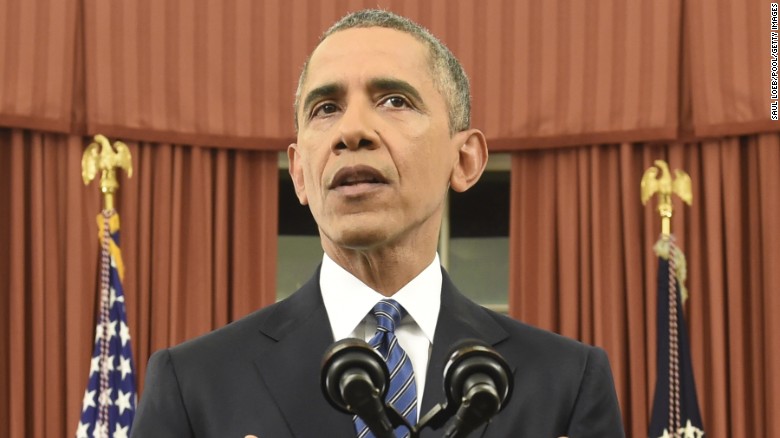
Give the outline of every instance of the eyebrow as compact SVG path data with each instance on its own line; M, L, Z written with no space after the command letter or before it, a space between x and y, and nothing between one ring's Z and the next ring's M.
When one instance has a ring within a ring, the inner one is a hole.
M408 95L419 105L424 106L422 97L415 87L406 81L390 78L376 78L369 81L369 89L379 91L386 91L390 92L395 91Z
M339 95L343 95L345 92L345 88L343 85L336 83L328 83L313 89L306 96L303 106L304 115L308 113L313 102L328 97L333 97Z

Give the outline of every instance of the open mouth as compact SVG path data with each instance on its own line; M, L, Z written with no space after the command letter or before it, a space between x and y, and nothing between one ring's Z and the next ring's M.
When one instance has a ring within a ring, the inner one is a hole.
M352 166L343 168L338 171L333 178L329 187L331 189L336 189L342 187L356 186L362 184L385 184L388 182L379 171L369 166L360 165L358 166Z

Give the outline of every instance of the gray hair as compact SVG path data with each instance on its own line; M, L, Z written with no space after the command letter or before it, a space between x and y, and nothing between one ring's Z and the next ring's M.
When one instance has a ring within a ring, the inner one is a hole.
M448 109L449 123L451 133L462 131L470 126L471 99L468 79L462 66L458 60L446 46L428 30L420 25L406 18L385 10L373 9L367 9L348 14L333 25L321 36L320 43L329 36L339 31L355 28L379 27L393 29L409 34L428 47L433 80L439 91L445 99ZM299 79L294 101L295 121L295 128L298 132L298 112L303 84L306 80L311 54L305 62Z

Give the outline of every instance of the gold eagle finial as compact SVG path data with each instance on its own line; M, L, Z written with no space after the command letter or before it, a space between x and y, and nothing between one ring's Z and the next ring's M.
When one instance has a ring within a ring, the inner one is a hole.
M672 179L667 162L660 160L654 160L655 167L650 167L644 173L641 180L641 200L644 206L655 193L659 193L659 200L658 211L662 218L662 234L667 237L670 233L670 221L672 214L672 209L671 194L676 194L688 205L692 205L692 197L691 180L688 174L678 169L675 169L675 178ZM659 168L662 174L658 177Z
M119 186L116 175L116 168L122 168L127 172L128 177L132 177L132 158L129 149L126 144L120 141L114 142L113 147L105 136L99 134L94 136L94 141L88 145L82 156L82 179L87 186L96 176L101 171L100 187L105 199L105 208L109 210L113 208L113 194Z

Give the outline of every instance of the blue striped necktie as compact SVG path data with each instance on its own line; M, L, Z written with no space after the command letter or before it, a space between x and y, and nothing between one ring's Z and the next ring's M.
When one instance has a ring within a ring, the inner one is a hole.
M417 395L415 379L411 362L405 351L400 346L394 332L396 327L407 313L401 305L392 299L382 299L373 307L372 314L377 318L377 330L374 336L369 340L369 344L382 355L390 372L390 381L385 400L392 407L413 426L417 420ZM373 434L358 416L353 418L358 438L374 438ZM394 431L397 438L407 437L409 433L404 427L400 427Z

